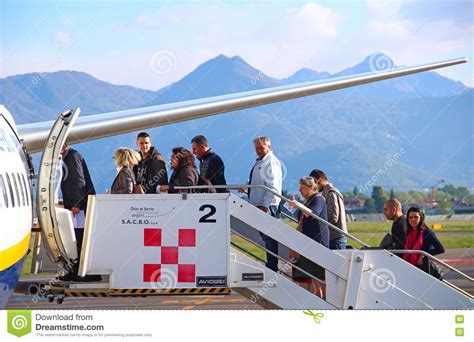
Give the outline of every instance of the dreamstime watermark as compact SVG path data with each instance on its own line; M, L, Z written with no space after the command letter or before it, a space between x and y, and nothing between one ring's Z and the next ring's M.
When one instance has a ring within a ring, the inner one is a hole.
M160 267L160 268L156 270L152 273L150 281L151 281L151 288L155 290L160 289L176 289L178 282L176 273L171 270L172 269L164 268Z
M145 193L149 193L151 189L155 189L161 185L159 184L162 179L166 178L167 173L167 169L162 169L155 175L150 180L146 181L146 177L145 175L146 171L146 167L140 167L139 165L137 175L137 181L142 187ZM144 185L142 181L142 180L144 180Z
M9 333L18 337L21 337L31 332L32 328L31 312L30 310L9 310L7 316L7 330Z
M163 75L171 72L175 70L177 65L177 59L174 53L168 50L161 50L152 55L150 63L152 69L156 74Z
M371 71L379 72L384 71L390 71L394 69L395 68L395 64L393 59L390 53L386 52L380 52L370 56L369 61L369 67Z
M364 184L359 187L359 192L364 193L370 189L373 185L377 184L393 166L396 165L399 160L406 152L405 148L400 148L396 153L392 155L390 153L386 155L386 160L381 168L379 168L375 175L374 175Z
M292 269L291 265L287 263L283 264L283 269L278 270L278 272L276 272L276 276L271 278L268 282L266 282L264 286L258 290L259 291L253 294L252 295L250 299L253 304L257 303L260 298L264 296L266 292L268 292L270 288L273 288L277 286L278 279L277 281L278 276L282 276L282 272L289 273L290 273Z
M260 177L264 182L264 184L274 184L276 176L278 176L277 173L281 173L281 178L282 182L286 179L287 175L287 168L285 163L283 163L280 159L280 170L278 164L273 162L265 163L263 167L259 168L259 173Z
M283 57L287 51L288 51L292 48L293 44L293 42L288 42L277 47L277 50L272 59L270 60L269 64L273 66L280 61L278 60ZM258 81L259 81L266 76L263 72L259 70L257 74L251 77L251 81L250 81L252 85L256 85Z
M72 39L71 41L67 43L62 45L54 56L50 59L45 68L46 71L34 74L34 76L31 81L33 85L38 85L42 79L46 77L48 73L56 69L62 62L71 52L75 47L75 43Z
M60 278L65 276L70 273L74 273L74 265L80 261L78 259L74 260L68 259L64 266L64 262L59 263L60 267L56 273L54 277L50 278L48 282L39 288L37 293L32 294L31 302L37 303L41 297L47 296L55 285L59 284L63 281Z
M383 293L387 292L393 288L396 284L396 278L394 274L390 269L382 268L370 273L369 286L371 290L377 293Z

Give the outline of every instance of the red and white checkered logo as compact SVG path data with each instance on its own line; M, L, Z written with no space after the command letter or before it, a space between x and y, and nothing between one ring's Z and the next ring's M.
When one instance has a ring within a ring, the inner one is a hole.
M191 253L196 246L196 228L182 228L178 229L178 238L177 245L171 245L163 246L162 228L144 228L144 246L160 248L160 263L148 264L143 264L143 282L152 282L159 283L163 281L163 274L173 275L178 283L195 283L196 279L196 265L188 263L180 263L180 259L183 259Z

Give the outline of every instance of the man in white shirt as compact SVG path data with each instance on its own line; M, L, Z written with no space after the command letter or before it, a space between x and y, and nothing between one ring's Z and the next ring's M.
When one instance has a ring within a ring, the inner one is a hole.
M263 185L273 190L281 195L282 187L282 174L281 163L273 153L271 146L270 138L265 136L254 138L255 150L258 157L250 173L249 181L249 185ZM278 207L280 202L280 198L263 189L257 188L249 189L248 195L249 197L249 202L265 212L277 217L279 212ZM266 249L270 250L273 254L278 254L278 243L273 239L263 234L261 234L265 243ZM278 259L267 252L267 260L266 267L278 272Z

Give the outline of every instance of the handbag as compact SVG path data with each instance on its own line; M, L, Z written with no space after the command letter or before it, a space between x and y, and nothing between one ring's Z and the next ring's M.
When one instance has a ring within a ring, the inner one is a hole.
M424 256L422 265L418 267L425 272L438 279L441 280L443 279L443 274L442 276L441 268L434 262L430 259L429 259L425 257Z
M133 194L145 194L145 193L142 187L138 184L134 184L133 189Z
M387 249L391 249L394 243L392 235L389 233L387 233L384 237L380 243L380 248Z

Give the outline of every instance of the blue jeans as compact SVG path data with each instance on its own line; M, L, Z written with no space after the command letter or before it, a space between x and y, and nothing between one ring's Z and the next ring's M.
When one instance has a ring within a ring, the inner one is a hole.
M341 237L331 240L330 241L330 249L335 250L339 250L346 249L347 243L347 237L345 236L341 236Z

